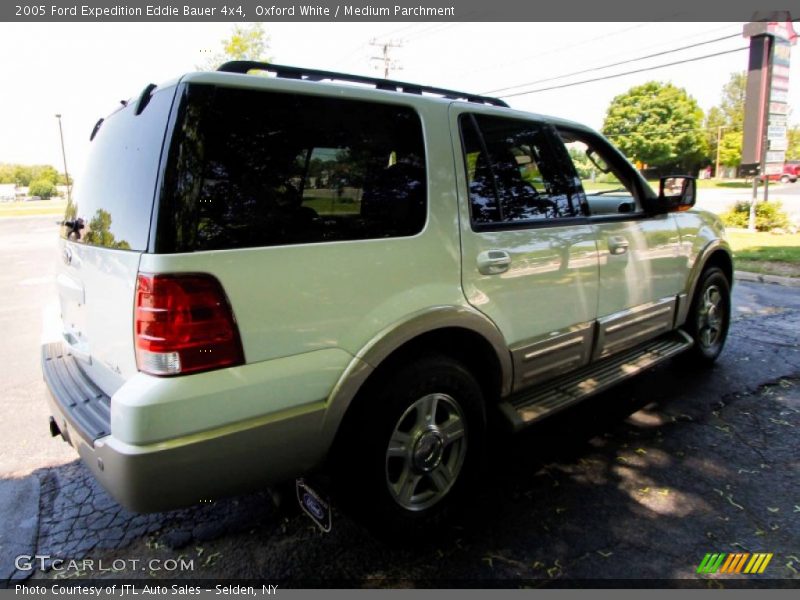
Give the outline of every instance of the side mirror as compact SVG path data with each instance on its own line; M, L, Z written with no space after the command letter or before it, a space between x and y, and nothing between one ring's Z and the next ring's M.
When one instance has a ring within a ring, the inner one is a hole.
M690 209L695 204L696 198L696 179L691 176L670 176L660 178L659 195L657 201L657 205L659 209L665 212L685 211Z

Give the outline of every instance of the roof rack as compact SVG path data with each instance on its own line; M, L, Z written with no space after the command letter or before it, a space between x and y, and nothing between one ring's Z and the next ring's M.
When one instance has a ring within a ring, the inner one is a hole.
M249 70L257 70L275 73L277 77L310 81L330 80L374 85L376 89L415 94L420 95L425 93L438 95L448 99L460 100L503 107L509 107L504 101L497 98L484 96L434 87L393 80L328 71L302 68L255 61L231 61L223 64L216 70L222 72L246 74Z

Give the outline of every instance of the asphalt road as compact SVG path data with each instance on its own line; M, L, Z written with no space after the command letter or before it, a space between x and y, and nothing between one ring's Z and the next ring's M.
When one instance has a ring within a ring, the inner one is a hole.
M49 436L38 358L40 312L54 292L53 273L55 250L53 218L0 220L0 256L6 268L0 274L0 323L7 342L0 347L0 508L2 521L11 523L26 498L40 507L37 527L8 546L0 534L0 566L28 542L28 551L63 558L160 560L179 557L194 561L192 570L172 572L141 570L140 564L100 576L264 578L292 583L360 585L477 584L538 585L552 580L692 578L699 562L707 552L773 552L775 556L763 577L797 585L800 551L800 296L795 288L740 283L734 287L735 318L726 350L715 369L703 371L672 362L497 445L482 483L467 509L431 541L395 549L371 537L356 521L335 511L333 533L322 536L305 517L290 509L277 511L268 492L156 515L131 515L100 490L66 444ZM10 505L4 502L3 490L21 490ZM34 577L54 577L58 572L39 569ZM68 575L96 576L86 569ZM703 576L725 586L718 576Z

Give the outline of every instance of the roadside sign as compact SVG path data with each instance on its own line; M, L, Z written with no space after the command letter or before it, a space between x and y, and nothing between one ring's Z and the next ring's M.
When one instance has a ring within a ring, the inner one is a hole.
M786 115L788 112L788 106L786 103L774 102L770 102L769 108L769 112L782 115Z
M785 139L787 132L787 127L783 126L769 126L767 132L767 136L769 140L776 139Z
M785 151L775 151L769 150L771 151L766 152L766 157L765 159L767 163L779 163L782 165L785 161Z
M784 138L785 139L775 139L769 140L769 151L783 151L785 152L788 148L788 139Z
M780 175L783 171L783 163L778 163L774 164L765 164L765 175Z
M769 126L782 127L787 127L787 119L786 115L781 115L769 114Z
M773 88L771 92L771 101L776 102L781 102L785 103L788 102L788 90L782 90Z

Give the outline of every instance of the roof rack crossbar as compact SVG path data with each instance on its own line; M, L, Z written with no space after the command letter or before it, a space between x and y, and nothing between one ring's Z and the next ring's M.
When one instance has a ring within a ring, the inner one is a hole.
M223 72L245 74L252 70L258 70L273 73L280 78L296 79L312 81L329 80L373 85L377 89L408 93L419 95L425 93L437 95L454 100L464 100L470 102L505 107L509 107L502 99L441 88L387 79L328 71L304 68L253 61L229 61L220 66L216 71Z

